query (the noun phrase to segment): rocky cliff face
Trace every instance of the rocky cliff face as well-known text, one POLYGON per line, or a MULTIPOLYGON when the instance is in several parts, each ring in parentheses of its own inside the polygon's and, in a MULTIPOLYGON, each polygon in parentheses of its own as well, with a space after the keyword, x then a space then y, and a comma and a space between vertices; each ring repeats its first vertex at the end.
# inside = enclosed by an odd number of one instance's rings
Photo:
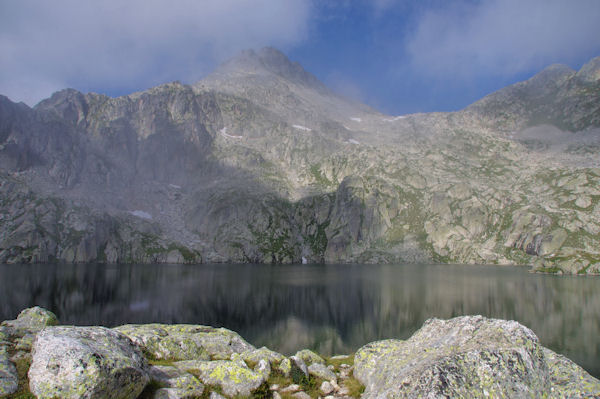
POLYGON ((512 264, 534 264, 537 270, 573 273, 596 273, 600 271, 600 160, 600 86, 597 57, 577 72, 562 66, 551 66, 529 80, 494 93, 460 112, 388 116, 334 95, 313 76, 274 49, 245 52, 193 87, 175 82, 117 99, 65 89, 31 108, 0 97, 0 262, 89 261, 118 262, 274 262, 410 262, 421 261, 512 264))

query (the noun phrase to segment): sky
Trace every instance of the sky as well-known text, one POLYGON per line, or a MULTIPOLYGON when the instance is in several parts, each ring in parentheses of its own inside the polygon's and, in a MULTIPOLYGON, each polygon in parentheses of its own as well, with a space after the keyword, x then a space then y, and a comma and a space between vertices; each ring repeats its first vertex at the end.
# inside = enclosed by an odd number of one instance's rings
POLYGON ((600 0, 168 0, 112 0, 92 1, 70 0, 0 0, 0 94, 32 106, 55 91, 68 87, 116 96, 142 90, 174 80, 192 84, 210 73, 221 63, 244 49, 273 46, 298 62, 336 92, 363 102, 390 116, 418 112, 457 110, 502 87, 528 78, 550 64, 561 63, 576 69, 600 53, 600 0))

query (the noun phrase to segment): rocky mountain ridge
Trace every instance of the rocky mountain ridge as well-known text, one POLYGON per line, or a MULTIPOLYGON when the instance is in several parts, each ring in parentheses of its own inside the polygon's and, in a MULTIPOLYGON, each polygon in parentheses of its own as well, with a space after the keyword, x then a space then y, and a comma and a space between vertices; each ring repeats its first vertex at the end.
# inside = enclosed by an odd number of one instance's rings
POLYGON ((535 270, 584 274, 600 272, 600 82, 598 57, 577 71, 553 65, 527 81, 499 90, 459 112, 388 116, 334 94, 309 73, 275 49, 245 52, 193 86, 176 82, 117 98, 65 89, 31 108, 0 96, 0 262, 61 262, 270 262, 429 262, 534 264, 535 270))

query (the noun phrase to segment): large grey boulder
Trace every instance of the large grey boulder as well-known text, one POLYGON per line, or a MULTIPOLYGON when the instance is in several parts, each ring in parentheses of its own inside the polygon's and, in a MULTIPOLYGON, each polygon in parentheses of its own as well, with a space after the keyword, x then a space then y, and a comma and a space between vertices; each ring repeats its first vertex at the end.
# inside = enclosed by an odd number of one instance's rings
POLYGON ((488 319, 481 316, 466 316, 447 320, 431 319, 407 341, 389 340, 370 343, 360 349, 355 356, 354 375, 366 388, 362 398, 441 397, 574 397, 570 393, 579 392, 575 397, 595 396, 600 394, 600 383, 565 357, 553 362, 548 361, 547 350, 540 345, 536 336, 531 330, 514 321, 488 319), (565 370, 561 362, 568 364, 568 372, 556 372, 556 367, 565 370), (558 384, 559 379, 567 379, 569 383, 558 384))
POLYGON ((233 353, 241 353, 256 349, 236 333, 227 329, 196 325, 182 325, 148 324, 146 325, 123 325, 114 329, 124 334, 140 347, 147 356, 156 359, 179 360, 190 360, 229 359, 233 353))
POLYGON ((150 379, 147 372, 148 365, 140 350, 124 335, 113 330, 102 327, 84 327, 62 326, 60 327, 48 327, 37 335, 32 347, 32 363, 28 373, 30 390, 38 399, 59 397, 61 398, 114 399, 136 398, 142 391, 150 379))

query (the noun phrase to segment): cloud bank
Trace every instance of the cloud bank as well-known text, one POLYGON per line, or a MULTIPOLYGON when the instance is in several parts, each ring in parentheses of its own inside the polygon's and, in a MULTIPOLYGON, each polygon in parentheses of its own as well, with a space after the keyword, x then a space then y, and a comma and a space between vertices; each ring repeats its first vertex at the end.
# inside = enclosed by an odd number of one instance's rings
POLYGON ((92 1, 70 0, 20 0, 0 2, 0 93, 8 96, 14 101, 24 101, 31 105, 58 89, 71 86, 82 90, 100 90, 122 92, 139 89, 172 80, 195 81, 214 68, 215 64, 243 49, 271 45, 284 49, 303 40, 307 34, 311 5, 310 0, 179 0, 175 1, 149 0, 112 0, 92 1))
POLYGON ((492 76, 507 76, 538 69, 555 62, 581 63, 585 54, 600 50, 600 0, 494 0, 484 1, 462 0, 455 2, 446 2, 437 7, 424 10, 418 18, 413 33, 406 39, 406 49, 412 67, 424 75, 442 78, 469 78, 476 74, 492 76))

